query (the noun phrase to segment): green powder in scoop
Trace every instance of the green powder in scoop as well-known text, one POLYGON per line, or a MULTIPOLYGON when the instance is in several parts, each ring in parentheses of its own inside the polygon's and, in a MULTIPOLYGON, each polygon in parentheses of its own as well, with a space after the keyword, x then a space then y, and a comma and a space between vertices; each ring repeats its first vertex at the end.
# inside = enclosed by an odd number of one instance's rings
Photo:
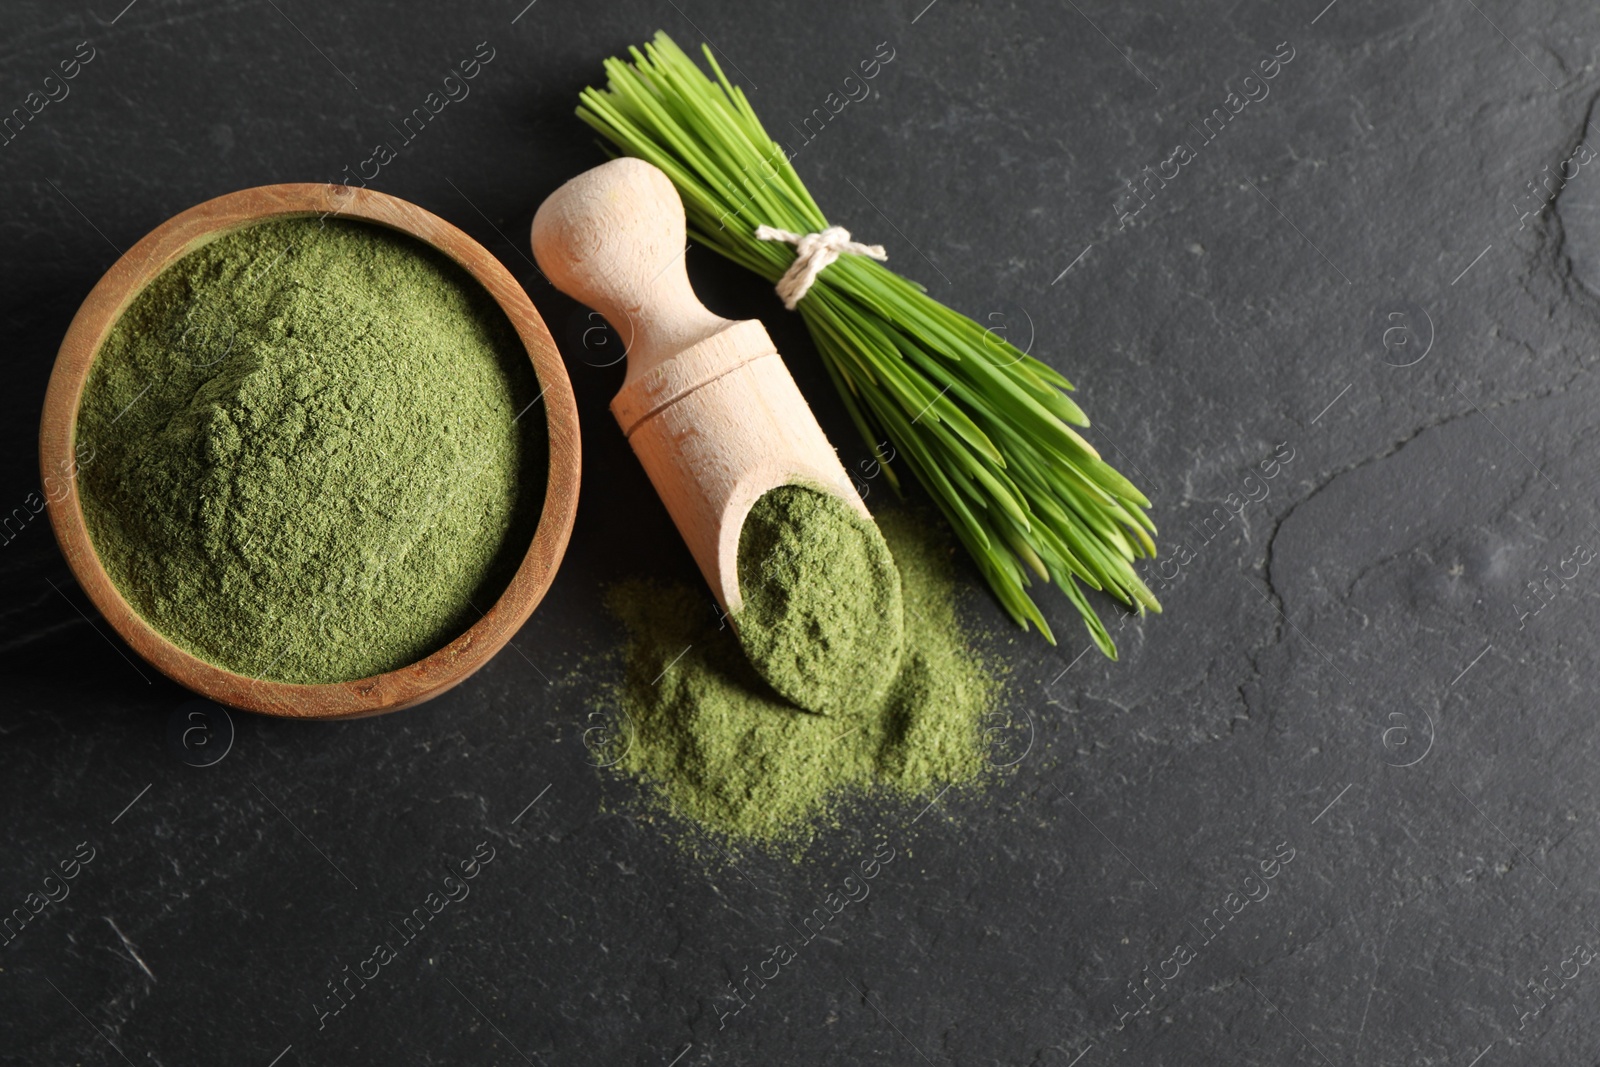
POLYGON ((529 545, 543 496, 546 435, 537 382, 517 336, 491 297, 461 269, 411 238, 363 223, 298 219, 261 224, 217 239, 170 265, 126 310, 97 355, 77 414, 77 440, 95 451, 81 481, 83 511, 97 553, 124 598, 161 633, 199 657, 236 673, 282 681, 327 684, 403 667, 437 650, 470 626, 501 592, 529 545))
POLYGON ((872 707, 898 672, 903 636, 901 579, 879 529, 838 497, 798 486, 782 486, 766 492, 751 509, 739 534, 738 571, 743 607, 733 621, 750 662, 774 690, 806 709, 825 714, 851 714, 872 707))
POLYGON ((984 733, 1002 689, 959 618, 950 545, 933 540, 933 524, 904 510, 884 514, 879 522, 901 577, 904 611, 904 650, 897 670, 877 698, 846 720, 806 713, 775 693, 754 670, 731 631, 720 624, 703 589, 647 582, 629 582, 611 590, 607 603, 629 632, 623 678, 609 698, 611 721, 601 761, 645 783, 668 810, 704 829, 737 842, 803 841, 841 803, 864 794, 916 799, 977 778, 987 765, 984 733))

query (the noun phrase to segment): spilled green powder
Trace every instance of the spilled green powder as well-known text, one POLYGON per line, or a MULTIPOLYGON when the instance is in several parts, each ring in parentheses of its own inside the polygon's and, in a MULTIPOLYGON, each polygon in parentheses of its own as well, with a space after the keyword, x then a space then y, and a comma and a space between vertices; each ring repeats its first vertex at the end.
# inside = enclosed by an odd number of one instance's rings
POLYGON ((501 592, 531 541, 544 490, 546 433, 533 370, 509 322, 481 286, 439 254, 402 234, 355 222, 300 219, 260 224, 213 241, 170 266, 126 311, 96 357, 79 410, 76 439, 96 452, 81 481, 84 513, 97 554, 129 603, 170 640, 220 667, 251 676, 309 684, 349 680, 401 667, 434 652, 475 622, 501 592))
POLYGON ((644 783, 668 810, 692 823, 736 842, 804 841, 839 804, 857 796, 930 797, 949 785, 974 781, 986 768, 984 722, 1001 695, 1000 683, 976 650, 958 615, 950 546, 932 540, 933 522, 901 510, 880 517, 880 525, 901 576, 906 628, 899 671, 876 701, 849 720, 806 713, 774 693, 751 667, 737 640, 712 613, 703 590, 649 582, 629 582, 612 589, 607 604, 625 625, 629 638, 622 680, 612 695, 614 720, 603 762, 644 783))
POLYGON ((798 486, 782 486, 765 493, 752 508, 739 534, 738 571, 743 608, 733 621, 750 662, 774 690, 805 709, 826 714, 852 714, 874 708, 897 673, 904 636, 901 579, 887 545, 876 526, 838 497, 798 486))

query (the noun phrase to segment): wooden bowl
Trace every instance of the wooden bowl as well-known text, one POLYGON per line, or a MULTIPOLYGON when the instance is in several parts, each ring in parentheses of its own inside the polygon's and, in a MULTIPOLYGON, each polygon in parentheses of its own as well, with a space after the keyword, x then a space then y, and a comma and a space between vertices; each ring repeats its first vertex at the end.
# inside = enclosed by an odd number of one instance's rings
POLYGON ((107 621, 142 658, 175 682, 230 707, 291 718, 340 719, 380 714, 421 703, 456 685, 486 663, 520 628, 547 591, 570 538, 579 488, 580 446, 577 413, 568 377, 550 333, 521 286, 496 258, 464 232, 416 205, 372 190, 325 184, 281 184, 243 190, 202 203, 166 221, 132 247, 102 277, 77 312, 61 344, 47 390, 40 429, 40 459, 54 532, 74 576, 107 621), (206 662, 168 640, 133 609, 112 582, 94 551, 83 516, 76 477, 75 438, 78 408, 92 363, 109 331, 133 300, 171 263, 213 239, 265 220, 324 215, 365 221, 405 233, 433 247, 465 270, 494 297, 525 345, 541 388, 549 435, 549 480, 535 537, 505 591, 481 619, 441 649, 409 666, 361 679, 331 684, 298 684, 248 678, 206 662))

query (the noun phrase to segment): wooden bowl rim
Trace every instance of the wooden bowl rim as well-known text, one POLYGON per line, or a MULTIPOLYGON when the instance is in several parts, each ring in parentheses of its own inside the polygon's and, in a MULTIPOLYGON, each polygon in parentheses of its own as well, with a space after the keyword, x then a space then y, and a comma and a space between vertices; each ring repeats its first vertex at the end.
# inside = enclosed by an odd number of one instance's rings
POLYGON ((203 202, 163 222, 122 255, 99 280, 76 313, 61 344, 47 388, 40 428, 40 460, 52 528, 69 566, 85 593, 115 630, 146 662, 180 685, 230 707, 289 718, 342 719, 386 713, 426 701, 467 679, 510 640, 547 592, 568 543, 575 518, 580 472, 580 445, 576 407, 566 369, 548 329, 523 288, 498 259, 466 233, 420 206, 371 189, 319 183, 288 183, 244 189, 203 202), (97 557, 84 520, 78 491, 76 426, 78 409, 92 363, 107 335, 133 300, 168 266, 215 238, 270 220, 313 216, 346 218, 384 226, 413 237, 451 259, 489 292, 512 324, 528 354, 541 390, 549 438, 548 479, 536 533, 506 589, 480 620, 436 652, 415 663, 385 673, 338 683, 308 685, 249 678, 204 661, 166 638, 127 603, 97 557), (65 490, 58 496, 49 486, 65 477, 65 490))

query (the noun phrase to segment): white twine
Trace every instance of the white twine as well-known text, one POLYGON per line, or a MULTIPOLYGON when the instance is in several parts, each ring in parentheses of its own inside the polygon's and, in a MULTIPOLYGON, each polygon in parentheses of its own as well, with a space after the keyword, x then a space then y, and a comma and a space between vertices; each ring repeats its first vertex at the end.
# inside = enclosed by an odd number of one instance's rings
POLYGON ((761 224, 755 231, 755 238, 764 241, 777 241, 796 246, 796 258, 777 284, 776 290, 787 309, 794 310, 800 299, 804 297, 822 270, 845 252, 859 254, 881 261, 887 260, 887 255, 883 246, 862 244, 852 240, 850 232, 843 227, 831 226, 822 231, 803 235, 761 224))

